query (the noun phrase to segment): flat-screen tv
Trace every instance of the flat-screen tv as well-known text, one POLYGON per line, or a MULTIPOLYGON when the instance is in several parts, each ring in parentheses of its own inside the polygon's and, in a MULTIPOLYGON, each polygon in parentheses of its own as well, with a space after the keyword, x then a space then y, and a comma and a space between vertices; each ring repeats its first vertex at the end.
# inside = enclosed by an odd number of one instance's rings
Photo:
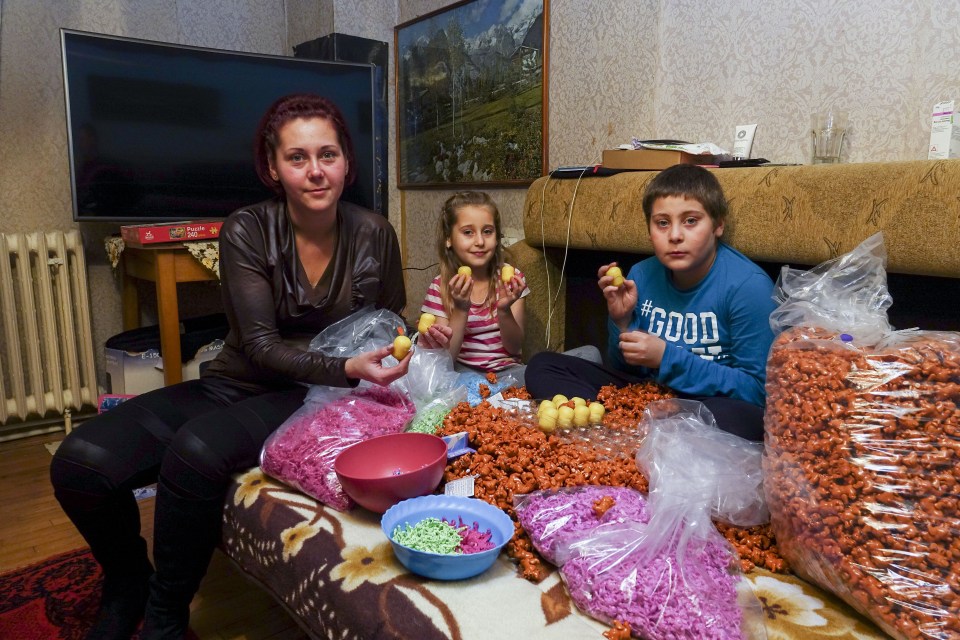
POLYGON ((345 116, 355 148, 358 180, 344 191, 343 199, 385 214, 378 176, 383 153, 376 153, 373 64, 334 62, 226 51, 153 42, 62 29, 61 37, 74 220, 136 223, 221 218, 240 207, 264 200, 273 194, 257 178, 253 164, 253 136, 260 117, 276 98, 294 92, 314 92, 334 100, 345 116))

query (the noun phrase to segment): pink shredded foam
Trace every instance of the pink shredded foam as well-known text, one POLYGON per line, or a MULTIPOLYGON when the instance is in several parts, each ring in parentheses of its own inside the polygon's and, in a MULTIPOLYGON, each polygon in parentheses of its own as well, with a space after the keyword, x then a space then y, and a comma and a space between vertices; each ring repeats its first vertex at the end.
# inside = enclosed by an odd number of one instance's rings
POLYGON ((444 518, 443 521, 457 529, 462 539, 458 551, 464 554, 478 553, 492 549, 496 546, 492 540, 492 534, 489 528, 484 532, 480 532, 479 527, 479 523, 474 522, 472 526, 465 525, 462 516, 458 518, 459 522, 455 522, 444 518))
MULTIPOLYGON (((740 622, 743 615, 737 602, 736 585, 740 577, 730 571, 730 553, 720 535, 703 545, 689 544, 682 560, 678 559, 675 545, 669 545, 649 561, 641 561, 635 553, 622 550, 642 543, 639 532, 633 540, 626 540, 621 549, 584 549, 561 565, 561 573, 574 602, 582 611, 608 624, 616 620, 630 624, 634 636, 651 640, 685 639, 724 640, 743 638, 740 622)), ((557 551, 575 541, 589 537, 599 526, 628 521, 644 523, 649 521, 645 497, 632 489, 609 487, 584 487, 571 492, 532 493, 517 509, 519 520, 540 553, 551 562, 557 564, 557 551), (599 518, 594 511, 593 503, 604 496, 611 496, 617 502, 599 518)))
POLYGON ((351 445, 376 436, 401 432, 414 414, 414 406, 404 397, 386 387, 372 386, 357 389, 330 402, 308 402, 294 414, 268 439, 261 456, 261 468, 265 473, 290 485, 325 504, 342 511, 348 510, 354 503, 344 492, 334 469, 334 462, 339 453, 351 445))

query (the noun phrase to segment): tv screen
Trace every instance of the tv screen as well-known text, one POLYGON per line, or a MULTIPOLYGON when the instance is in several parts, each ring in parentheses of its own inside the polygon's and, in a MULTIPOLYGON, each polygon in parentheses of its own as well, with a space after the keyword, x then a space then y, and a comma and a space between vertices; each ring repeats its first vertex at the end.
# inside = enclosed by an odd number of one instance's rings
POLYGON ((291 92, 313 92, 333 99, 345 116, 355 148, 357 181, 344 191, 343 199, 383 213, 382 198, 378 188, 380 154, 375 153, 374 118, 374 66, 370 64, 332 62, 225 51, 144 41, 61 29, 73 211, 75 221, 113 221, 129 223, 221 218, 238 208, 270 197, 273 193, 260 182, 253 167, 253 136, 261 115, 274 100, 291 92))

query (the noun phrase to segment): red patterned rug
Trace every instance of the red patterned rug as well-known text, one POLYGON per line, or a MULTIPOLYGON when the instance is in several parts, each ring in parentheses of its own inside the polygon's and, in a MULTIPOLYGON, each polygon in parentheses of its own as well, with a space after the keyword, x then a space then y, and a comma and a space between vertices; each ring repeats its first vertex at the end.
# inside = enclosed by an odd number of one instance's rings
MULTIPOLYGON (((97 609, 102 579, 100 568, 87 549, 80 549, 51 557, 39 563, 0 575, 0 637, 21 640, 81 640, 91 625, 97 609)), ((191 631, 188 637, 197 638, 191 631)))

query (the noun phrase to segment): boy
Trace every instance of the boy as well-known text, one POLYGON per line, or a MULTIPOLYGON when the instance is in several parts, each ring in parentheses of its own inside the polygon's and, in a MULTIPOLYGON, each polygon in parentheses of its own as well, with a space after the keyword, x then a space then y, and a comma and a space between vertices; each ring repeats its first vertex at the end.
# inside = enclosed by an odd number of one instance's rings
POLYGON ((720 241, 728 208, 719 182, 711 172, 697 165, 676 165, 659 173, 648 185, 643 195, 643 207, 655 255, 633 266, 624 282, 617 287, 615 276, 606 274, 616 263, 602 266, 597 275, 609 312, 608 358, 612 368, 545 351, 531 358, 526 374, 527 390, 536 398, 548 398, 558 394, 594 398, 603 385, 623 386, 652 378, 684 397, 699 400, 709 408, 721 429, 751 440, 762 441, 765 367, 773 337, 768 318, 774 307, 771 278, 748 258, 720 241))

